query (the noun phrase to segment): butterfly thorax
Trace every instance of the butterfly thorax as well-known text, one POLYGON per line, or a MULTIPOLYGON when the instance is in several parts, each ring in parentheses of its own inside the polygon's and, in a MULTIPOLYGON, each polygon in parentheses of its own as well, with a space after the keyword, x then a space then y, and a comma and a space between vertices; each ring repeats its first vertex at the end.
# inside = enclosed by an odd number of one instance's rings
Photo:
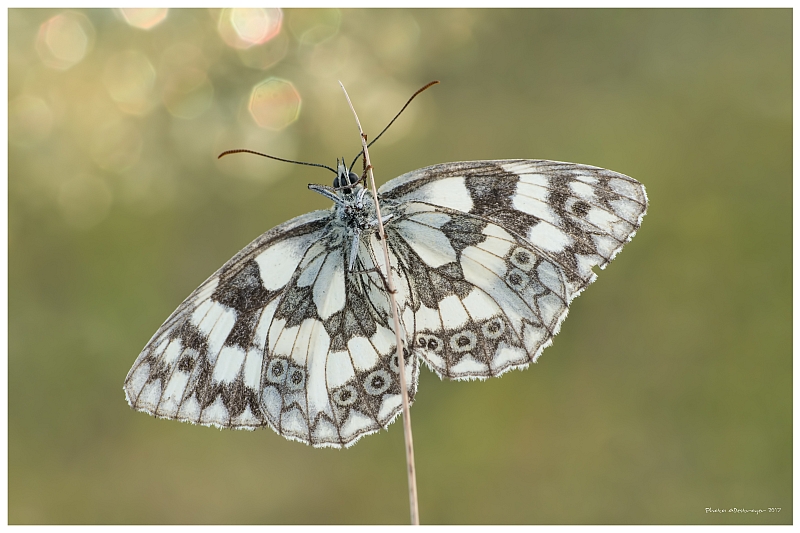
POLYGON ((377 217, 376 211, 373 199, 366 188, 357 185, 352 194, 342 194, 343 203, 335 205, 336 218, 342 221, 351 234, 356 231, 365 231, 373 227, 377 217))
MULTIPOLYGON (((347 257, 348 270, 353 270, 358 252, 359 244, 365 237, 369 239, 370 233, 378 231, 378 223, 377 212, 373 198, 368 190, 359 184, 348 193, 340 194, 341 201, 334 204, 333 233, 338 233, 351 244, 345 248, 348 252, 347 257)), ((383 216, 384 222, 392 217, 383 216)))
MULTIPOLYGON (((378 222, 377 211, 373 198, 368 189, 364 187, 357 175, 346 168, 341 162, 337 162, 338 170, 337 175, 333 182, 333 187, 321 185, 309 185, 309 189, 323 195, 334 202, 333 210, 334 212, 327 235, 329 248, 340 246, 345 241, 351 243, 345 247, 347 259, 348 270, 352 271, 358 254, 359 244, 364 236, 369 238, 370 233, 378 231, 378 222)), ((388 212, 382 212, 382 221, 385 223, 394 216, 394 210, 389 207, 388 212)))

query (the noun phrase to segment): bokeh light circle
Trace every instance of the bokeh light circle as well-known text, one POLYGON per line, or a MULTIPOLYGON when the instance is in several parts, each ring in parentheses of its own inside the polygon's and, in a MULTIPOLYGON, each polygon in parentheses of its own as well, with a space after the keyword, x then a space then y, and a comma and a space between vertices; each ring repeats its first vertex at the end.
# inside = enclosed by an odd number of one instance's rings
POLYGON ((126 22, 131 26, 141 29, 148 30, 156 26, 166 19, 168 12, 168 8, 118 8, 126 22))
POLYGON ((58 70, 66 70, 83 60, 92 47, 95 33, 93 26, 86 16, 75 12, 64 12, 49 19, 40 25, 36 41, 36 50, 42 61, 46 66, 58 70))
POLYGON ((290 81, 275 77, 271 77, 256 85, 252 90, 248 110, 255 121, 260 127, 272 130, 281 130, 296 120, 300 114, 301 98, 297 90, 290 81))
POLYGON ((142 53, 136 50, 128 50, 112 56, 107 62, 104 70, 103 81, 109 94, 121 110, 131 114, 140 115, 151 109, 152 105, 152 94, 156 78, 156 72, 150 60, 142 53))
POLYGON ((227 45, 237 49, 246 49, 266 42, 278 35, 281 29, 283 17, 282 9, 276 8, 226 8, 221 11, 218 26, 218 31, 223 40, 227 45))

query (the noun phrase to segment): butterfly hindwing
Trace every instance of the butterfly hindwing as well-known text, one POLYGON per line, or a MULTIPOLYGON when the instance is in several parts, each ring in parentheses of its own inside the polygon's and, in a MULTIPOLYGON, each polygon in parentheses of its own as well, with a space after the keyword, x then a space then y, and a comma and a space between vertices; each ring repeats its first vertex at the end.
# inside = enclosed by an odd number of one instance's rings
MULTIPOLYGON (((376 291, 375 254, 362 243, 354 271, 348 272, 340 243, 323 239, 310 248, 293 279, 286 287, 269 330, 264 388, 265 405, 270 423, 281 435, 319 446, 347 446, 362 436, 386 427, 400 411, 399 380, 395 335, 392 327, 386 290, 376 291), (292 383, 292 371, 298 377, 292 383)), ((408 356, 406 374, 411 399, 416 389, 417 366, 408 356)))
POLYGON ((457 211, 409 201, 404 216, 387 224, 387 237, 391 250, 398 256, 411 288, 413 313, 415 318, 414 349, 438 375, 456 379, 486 378, 532 362, 556 332, 566 312, 570 293, 567 280, 558 264, 494 223, 457 211))

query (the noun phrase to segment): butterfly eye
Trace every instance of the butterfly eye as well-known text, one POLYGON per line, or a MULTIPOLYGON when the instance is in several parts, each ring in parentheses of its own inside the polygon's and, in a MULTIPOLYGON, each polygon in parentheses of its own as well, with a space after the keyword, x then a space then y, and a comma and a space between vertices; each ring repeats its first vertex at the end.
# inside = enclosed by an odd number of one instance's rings
POLYGON ((358 177, 355 173, 351 172, 349 174, 349 182, 351 185, 355 185, 358 181, 359 179, 358 177))
POLYGON ((339 188, 340 186, 340 180, 338 176, 337 174, 337 176, 333 181, 333 187, 335 188, 339 188))

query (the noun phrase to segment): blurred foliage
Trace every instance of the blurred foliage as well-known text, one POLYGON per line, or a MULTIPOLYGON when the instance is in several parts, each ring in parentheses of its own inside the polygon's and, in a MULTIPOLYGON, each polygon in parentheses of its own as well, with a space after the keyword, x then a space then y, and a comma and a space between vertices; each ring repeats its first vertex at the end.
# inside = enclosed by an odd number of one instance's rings
POLYGON ((326 172, 245 155, 215 158, 224 149, 245 148, 330 165, 359 151, 358 133, 336 80, 345 83, 368 133, 375 136, 416 88, 435 78, 443 83, 421 95, 371 151, 379 182, 427 164, 471 159, 542 158, 593 164, 628 174, 646 184, 652 206, 636 239, 577 302, 555 343, 531 369, 484 382, 442 382, 424 369, 413 414, 422 523, 619 523, 690 524, 792 523, 792 10, 249 10, 178 10, 123 13, 111 10, 9 9, 9 211, 8 515, 10 523, 408 523, 402 424, 363 440, 349 450, 312 449, 270 432, 222 431, 157 419, 129 410, 121 384, 137 354, 164 319, 206 277, 257 235, 284 220, 327 204, 304 185, 331 179, 326 172), (782 509, 779 514, 706 513, 706 509, 782 509), (257 104, 251 107, 252 92, 268 80, 278 81, 257 104))

